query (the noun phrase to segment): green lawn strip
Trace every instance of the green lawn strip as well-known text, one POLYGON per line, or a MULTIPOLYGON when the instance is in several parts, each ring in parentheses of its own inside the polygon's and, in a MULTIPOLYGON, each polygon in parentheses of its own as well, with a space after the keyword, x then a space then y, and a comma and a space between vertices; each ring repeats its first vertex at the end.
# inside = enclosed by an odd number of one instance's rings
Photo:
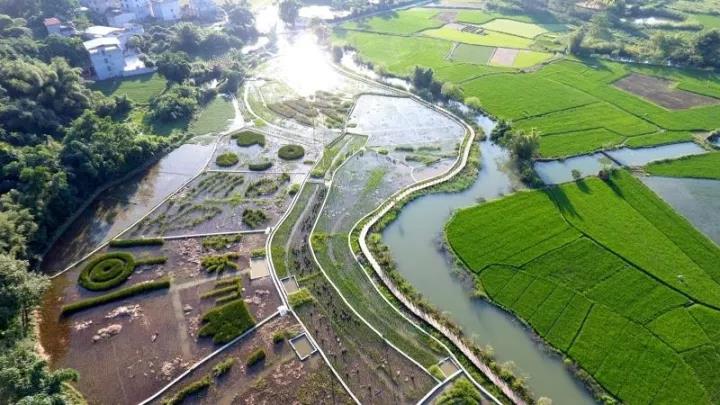
POLYGON ((629 137, 624 143, 624 145, 633 148, 675 143, 692 141, 694 138, 692 132, 682 131, 668 131, 664 132, 660 132, 651 134, 629 137))
POLYGON ((460 31, 454 28, 446 27, 427 30, 421 33, 425 36, 441 39, 448 41, 464 43, 472 45, 477 45, 523 49, 527 48, 532 44, 532 40, 520 37, 514 35, 510 35, 498 32, 486 31, 482 34, 477 34, 469 32, 460 31))
POLYGON ((216 133, 224 131, 229 126, 229 120, 233 118, 234 114, 234 110, 232 102, 221 96, 217 96, 207 104, 203 108, 197 115, 189 125, 189 132, 200 135, 210 133, 216 133))
POLYGON ((297 201, 289 215, 286 218, 277 228, 273 237, 271 249, 270 253, 277 277, 282 278, 288 275, 288 266, 289 266, 286 248, 292 229, 300 218, 317 186, 309 183, 305 185, 297 201))
POLYGON ((212 338, 214 343, 222 344, 230 341, 254 326, 255 322, 246 305, 242 300, 237 300, 211 309, 203 315, 202 320, 204 324, 198 331, 198 335, 202 337, 208 336, 212 338))
POLYGON ((433 9, 414 8, 410 9, 389 12, 368 18, 362 18, 347 22, 342 24, 341 27, 347 29, 370 31, 380 33, 384 33, 405 35, 410 34, 426 29, 440 27, 446 23, 441 20, 434 18, 441 10, 433 9))
POLYGON ((73 302, 62 307, 62 315, 68 315, 86 309, 111 302, 134 296, 145 292, 169 288, 170 284, 170 277, 164 277, 157 280, 139 283, 134 285, 105 294, 73 302))
POLYGON ((151 98, 158 95, 164 91, 167 82, 161 75, 154 73, 130 78, 116 79, 112 79, 96 82, 92 87, 97 90, 108 96, 121 96, 125 95, 131 100, 136 103, 143 104, 148 104, 151 98))
POLYGON ((658 176, 700 178, 720 180, 720 152, 715 152, 701 155, 689 156, 679 159, 650 163, 645 169, 649 174, 658 176))

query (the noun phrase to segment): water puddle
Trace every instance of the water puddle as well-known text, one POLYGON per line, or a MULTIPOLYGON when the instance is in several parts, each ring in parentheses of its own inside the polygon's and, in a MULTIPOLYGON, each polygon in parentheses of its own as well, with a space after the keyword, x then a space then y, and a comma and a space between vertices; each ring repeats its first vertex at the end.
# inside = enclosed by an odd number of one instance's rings
POLYGON ((720 246, 720 181, 714 180, 682 178, 658 177, 640 177, 641 181, 651 189, 702 232, 720 246))
POLYGON ((574 180, 573 173, 574 170, 578 172, 580 177, 585 177, 597 174, 605 165, 616 166, 608 157, 601 153, 589 155, 584 155, 567 159, 537 162, 534 165, 536 172, 545 184, 556 184, 568 182, 574 180))

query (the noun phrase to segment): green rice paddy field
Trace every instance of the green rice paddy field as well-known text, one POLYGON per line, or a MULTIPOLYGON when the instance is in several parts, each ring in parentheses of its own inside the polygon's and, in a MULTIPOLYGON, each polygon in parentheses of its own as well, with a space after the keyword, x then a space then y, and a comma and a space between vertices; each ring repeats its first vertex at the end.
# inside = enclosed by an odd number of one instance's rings
POLYGON ((625 403, 649 403, 661 398, 663 403, 719 403, 720 394, 720 249, 627 172, 618 172, 607 182, 594 178, 541 191, 522 192, 504 199, 457 212, 446 228, 448 241, 456 253, 477 276, 480 286, 488 297, 524 319, 539 335, 582 367, 612 394, 625 403))
POLYGON ((405 36, 387 35, 378 32, 358 32, 346 23, 334 33, 334 42, 355 48, 363 60, 379 65, 395 76, 410 76, 415 66, 431 67, 439 81, 458 83, 467 97, 477 97, 486 111, 499 118, 512 121, 515 126, 527 130, 535 129, 542 135, 540 152, 543 157, 564 157, 621 145, 644 146, 691 140, 693 133, 704 133, 720 127, 720 76, 713 73, 620 63, 595 59, 580 60, 568 57, 542 65, 551 54, 530 49, 536 47, 532 36, 564 28, 556 23, 535 21, 530 17, 497 15, 475 10, 454 11, 454 20, 482 24, 486 29, 482 35, 458 30, 450 26, 436 27, 436 21, 442 16, 446 20, 448 11, 437 9, 434 18, 426 8, 414 15, 411 10, 397 12, 398 17, 376 21, 377 17, 365 22, 370 27, 380 24, 386 32, 396 19, 405 36), (633 73, 659 77, 670 80, 670 87, 718 99, 716 104, 698 106, 691 105, 673 109, 663 108, 651 100, 616 87, 613 83, 633 73), (510 68, 490 65, 494 47, 523 48, 510 68), (426 23, 411 25, 408 20, 423 18, 426 23), (537 66, 528 73, 516 69, 537 66), (459 45, 448 59, 454 43, 459 45))
POLYGON ((714 179, 720 180, 720 152, 715 152, 702 155, 690 156, 674 160, 652 163, 646 167, 646 171, 651 174, 656 176, 679 177, 714 179))

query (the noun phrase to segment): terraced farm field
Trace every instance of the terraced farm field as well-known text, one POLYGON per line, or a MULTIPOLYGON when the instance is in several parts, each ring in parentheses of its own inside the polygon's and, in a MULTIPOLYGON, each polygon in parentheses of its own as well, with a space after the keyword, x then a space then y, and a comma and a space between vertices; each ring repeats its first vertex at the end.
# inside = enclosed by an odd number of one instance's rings
POLYGON ((625 403, 648 403, 659 397, 666 403, 711 403, 720 400, 717 368, 720 351, 717 323, 720 318, 720 249, 628 173, 619 171, 607 182, 596 178, 539 191, 520 193, 504 199, 458 212, 445 229, 453 249, 476 275, 483 294, 524 319, 537 333, 593 376, 605 389, 625 403))
POLYGON ((692 156, 675 160, 652 163, 646 167, 647 172, 653 175, 659 176, 676 177, 702 178, 707 179, 720 179, 720 152, 702 155, 692 156))

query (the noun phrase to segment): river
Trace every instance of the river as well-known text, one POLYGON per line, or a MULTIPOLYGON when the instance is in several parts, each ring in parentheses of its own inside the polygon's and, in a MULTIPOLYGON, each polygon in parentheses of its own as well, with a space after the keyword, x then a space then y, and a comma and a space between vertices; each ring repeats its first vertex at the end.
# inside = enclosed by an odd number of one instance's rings
MULTIPOLYGON (((509 158, 507 151, 490 141, 482 141, 481 146, 481 168, 478 178, 472 186, 463 192, 431 194, 419 198, 405 206, 398 217, 383 233, 384 241, 389 247, 401 273, 427 300, 440 310, 445 312, 482 346, 489 344, 493 347, 497 358, 500 362, 513 361, 523 375, 528 377, 528 384, 537 397, 544 396, 552 398, 554 404, 588 404, 594 402, 590 394, 567 369, 560 357, 548 351, 545 345, 536 341, 530 331, 511 315, 486 301, 472 298, 472 287, 454 275, 455 268, 447 256, 439 247, 445 225, 454 210, 476 204, 484 200, 497 199, 521 187, 520 183, 506 168, 509 158)), ((481 123, 487 134, 492 128, 492 124, 485 118, 481 123)))

